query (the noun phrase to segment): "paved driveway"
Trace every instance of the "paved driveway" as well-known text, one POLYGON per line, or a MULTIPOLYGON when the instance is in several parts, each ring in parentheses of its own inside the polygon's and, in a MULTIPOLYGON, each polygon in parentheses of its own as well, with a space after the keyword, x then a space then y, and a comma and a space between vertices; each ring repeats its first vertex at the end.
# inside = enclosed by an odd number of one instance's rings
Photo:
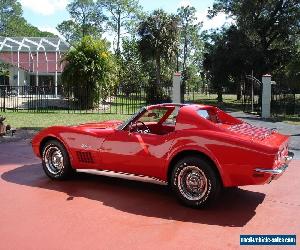
MULTIPOLYGON (((295 234, 300 235, 300 161, 294 160, 284 176, 268 185, 258 186, 249 186, 225 191, 215 207, 203 210, 197 210, 184 207, 177 203, 166 186, 116 178, 112 176, 100 176, 84 174, 79 174, 74 179, 63 182, 49 180, 42 171, 40 160, 33 156, 28 139, 22 141, 0 144, 0 249, 181 249, 251 249, 255 248, 239 247, 239 234, 295 234)), ((297 135, 293 144, 297 148, 297 135)), ((296 128, 290 133, 297 134, 296 128)), ((250 117, 249 121, 258 122, 250 117)), ((274 124, 276 126, 280 129, 281 124, 274 124)))

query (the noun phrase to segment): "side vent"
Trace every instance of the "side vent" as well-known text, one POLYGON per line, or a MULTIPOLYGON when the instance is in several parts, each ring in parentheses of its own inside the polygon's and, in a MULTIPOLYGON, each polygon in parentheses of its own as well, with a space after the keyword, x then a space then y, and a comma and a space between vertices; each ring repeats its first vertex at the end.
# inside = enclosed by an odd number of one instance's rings
POLYGON ((94 162, 91 152, 85 152, 77 151, 77 153, 76 151, 79 162, 84 163, 94 163, 94 162))

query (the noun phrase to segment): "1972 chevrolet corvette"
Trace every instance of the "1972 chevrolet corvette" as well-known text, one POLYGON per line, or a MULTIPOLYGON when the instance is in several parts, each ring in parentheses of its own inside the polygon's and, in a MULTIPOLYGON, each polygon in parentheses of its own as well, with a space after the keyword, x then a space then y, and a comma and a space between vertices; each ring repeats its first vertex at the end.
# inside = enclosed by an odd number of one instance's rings
POLYGON ((95 123, 89 123, 76 126, 56 126, 45 129, 36 135, 32 141, 33 150, 37 156, 41 158, 44 171, 51 179, 65 179, 78 169, 106 170, 121 173, 127 173, 155 178, 168 183, 172 188, 180 201, 189 206, 200 207, 210 203, 216 199, 222 187, 264 184, 278 178, 285 170, 293 157, 292 153, 288 151, 288 136, 283 135, 274 130, 256 127, 231 116, 216 107, 203 105, 165 104, 160 104, 142 108, 127 121, 110 121, 95 123))

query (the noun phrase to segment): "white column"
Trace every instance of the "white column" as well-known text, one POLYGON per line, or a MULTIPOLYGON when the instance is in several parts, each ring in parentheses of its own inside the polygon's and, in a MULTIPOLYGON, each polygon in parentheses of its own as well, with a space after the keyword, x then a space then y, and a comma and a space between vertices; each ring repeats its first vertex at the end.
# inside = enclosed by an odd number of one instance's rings
POLYGON ((37 61, 36 66, 36 86, 40 85, 39 84, 39 79, 38 81, 39 77, 38 79, 39 73, 39 68, 38 70, 39 64, 38 66, 39 62, 39 51, 37 51, 36 56, 36 63, 37 61))
POLYGON ((172 98, 172 102, 175 103, 179 103, 181 102, 180 93, 181 77, 181 73, 179 72, 175 72, 177 73, 174 73, 173 77, 173 81, 172 98))
POLYGON ((12 86, 14 85, 14 79, 15 71, 14 66, 10 66, 9 71, 9 85, 12 86))
POLYGON ((18 59, 17 63, 18 67, 17 76, 17 95, 19 96, 20 79, 20 58, 19 49, 17 55, 17 61, 18 59))
POLYGON ((262 90, 262 118, 270 118, 271 114, 271 75, 265 74, 267 75, 263 75, 262 80, 263 89, 262 90))

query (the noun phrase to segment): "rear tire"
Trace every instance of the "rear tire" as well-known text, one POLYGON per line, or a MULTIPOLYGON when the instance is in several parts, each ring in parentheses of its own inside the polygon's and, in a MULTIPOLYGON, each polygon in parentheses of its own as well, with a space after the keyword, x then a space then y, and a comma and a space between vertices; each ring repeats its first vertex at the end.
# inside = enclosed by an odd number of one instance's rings
POLYGON ((71 166, 69 157, 68 153, 63 144, 59 142, 56 140, 50 140, 44 145, 42 153, 42 161, 43 169, 47 176, 52 179, 61 180, 65 179, 69 177, 74 173, 74 169, 71 166))
POLYGON ((219 179, 213 168, 210 163, 199 157, 193 156, 189 156, 183 158, 176 163, 173 170, 171 177, 171 186, 179 201, 188 206, 196 208, 204 207, 216 201, 221 189, 221 184, 219 179))

